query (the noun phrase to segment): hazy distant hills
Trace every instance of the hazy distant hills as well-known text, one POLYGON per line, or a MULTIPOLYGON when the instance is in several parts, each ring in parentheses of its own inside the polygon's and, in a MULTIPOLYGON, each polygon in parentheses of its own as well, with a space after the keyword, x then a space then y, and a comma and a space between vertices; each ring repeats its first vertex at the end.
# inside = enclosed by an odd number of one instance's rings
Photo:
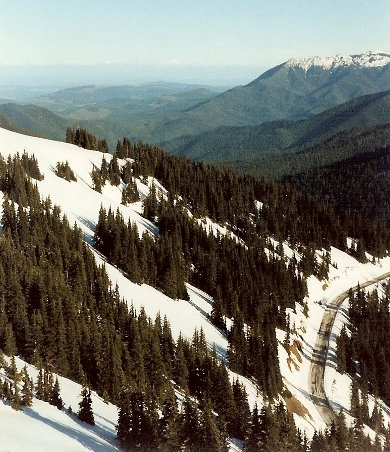
POLYGON ((388 123, 390 123, 390 90, 357 98, 304 120, 283 120, 263 123, 256 126, 232 127, 223 127, 195 136, 184 136, 163 144, 167 149, 177 154, 184 154, 193 159, 209 161, 220 161, 258 156, 263 153, 273 153, 288 152, 309 147, 322 142, 340 131, 360 126, 365 127, 388 123))
POLYGON ((36 134, 54 139, 64 139, 67 125, 87 127, 100 138, 106 138, 112 150, 119 137, 127 136, 133 141, 143 140, 153 144, 163 144, 173 152, 211 161, 236 159, 264 152, 292 151, 316 144, 342 130, 357 126, 369 126, 388 122, 388 93, 365 98, 361 96, 390 90, 390 55, 368 52, 362 55, 292 59, 266 72, 246 86, 241 86, 219 93, 206 86, 158 83, 139 86, 105 87, 90 86, 66 89, 35 100, 46 109, 30 106, 0 105, 0 112, 19 126, 31 130, 36 134), (360 96, 362 98, 342 106, 347 102, 360 96))
POLYGON ((153 83, 137 86, 87 86, 65 89, 34 99, 34 104, 48 109, 60 115, 83 120, 95 119, 126 120, 136 119, 176 112, 183 110, 210 99, 220 92, 225 90, 222 88, 199 85, 160 82, 162 83, 153 83))

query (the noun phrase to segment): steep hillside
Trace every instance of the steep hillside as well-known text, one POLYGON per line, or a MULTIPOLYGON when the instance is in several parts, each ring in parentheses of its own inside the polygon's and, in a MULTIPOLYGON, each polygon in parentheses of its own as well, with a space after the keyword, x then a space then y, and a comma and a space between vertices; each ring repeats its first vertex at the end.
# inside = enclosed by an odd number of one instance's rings
MULTIPOLYGON (((118 137, 125 136, 129 136, 133 138, 133 135, 128 124, 119 122, 112 122, 105 120, 99 120, 81 121, 74 119, 62 117, 44 108, 33 105, 5 104, 0 106, 0 113, 10 121, 20 127, 20 130, 27 130, 29 134, 43 137, 54 140, 65 140, 67 126, 77 126, 86 127, 94 132, 101 139, 107 139, 112 151, 115 147, 118 137)), ((8 128, 7 123, 5 123, 5 128, 8 128)), ((12 131, 13 124, 10 129, 12 131)))
POLYGON ((266 153, 259 156, 220 162, 220 166, 225 166, 233 168, 241 173, 248 173, 260 177, 265 176, 273 180, 281 180, 285 177, 291 176, 301 172, 309 171, 318 167, 336 163, 358 154, 368 153, 388 145, 390 141, 390 127, 387 123, 383 125, 367 128, 357 127, 343 131, 337 134, 320 144, 300 151, 277 154, 276 153, 270 154, 266 153))
MULTIPOLYGON (((352 212, 345 218, 287 185, 273 184, 172 156, 158 148, 140 143, 135 145, 124 139, 115 156, 87 150, 73 145, 26 136, 0 129, 0 142, 5 159, 0 160, 0 183, 3 199, 0 262, 1 321, 0 346, 11 357, 17 352, 36 366, 26 369, 35 382, 33 407, 18 413, 18 391, 32 389, 25 372, 19 377, 9 360, 0 362, 3 397, 1 413, 12 412, 13 425, 23 425, 27 436, 11 435, 8 449, 21 450, 38 430, 59 441, 65 433, 67 447, 94 445, 116 447, 112 412, 108 417, 100 403, 96 410, 96 425, 85 429, 75 417, 49 407, 57 373, 88 385, 93 391, 93 403, 99 404, 97 395, 118 405, 118 441, 124 446, 152 448, 158 444, 176 449, 180 447, 217 450, 255 448, 264 440, 270 449, 300 450, 305 442, 296 425, 311 439, 315 431, 326 428, 327 419, 322 416, 310 391, 308 368, 318 358, 313 346, 323 313, 323 304, 359 281, 368 281, 390 270, 389 258, 381 259, 380 265, 362 262, 383 256, 390 245, 390 235, 383 225, 364 221, 352 212), (29 430, 26 416, 43 423, 29 430), (143 425, 139 430, 131 427, 136 417, 143 425), (256 425, 267 429, 262 440, 256 425), (46 388, 39 386, 39 368, 46 388)), ((60 379, 64 402, 75 404, 80 386, 74 386, 71 398, 65 380, 60 379)), ((330 389, 349 393, 345 379, 330 389)), ((345 399, 336 402, 349 411, 350 407, 345 399)))
POLYGON ((308 192, 314 196, 335 206, 338 211, 342 211, 348 208, 359 211, 366 218, 371 219, 376 218, 384 221, 390 226, 390 206, 389 202, 390 192, 389 176, 390 164, 390 138, 386 146, 372 148, 369 152, 356 154, 353 156, 334 163, 309 169, 307 171, 298 173, 285 179, 299 188, 308 192), (356 175, 358 175, 358 185, 356 181, 356 175))
POLYGON ((259 177, 265 176, 274 180, 285 181, 293 184, 298 189, 309 193, 318 199, 334 205, 340 214, 349 208, 359 212, 367 219, 378 218, 389 224, 390 218, 388 202, 389 193, 388 186, 390 131, 390 124, 367 128, 354 128, 339 133, 319 145, 301 151, 279 155, 265 154, 258 157, 220 163, 224 166, 229 166, 241 172, 255 175, 259 177), (359 183, 356 183, 358 177, 359 183))
POLYGON ((58 140, 63 140, 68 122, 64 119, 52 113, 48 110, 32 105, 4 104, 0 106, 0 112, 8 119, 22 128, 30 131, 37 136, 58 140))
POLYGON ((27 135, 34 135, 32 131, 31 133, 30 131, 19 126, 13 122, 8 118, 0 113, 0 127, 15 132, 27 135))

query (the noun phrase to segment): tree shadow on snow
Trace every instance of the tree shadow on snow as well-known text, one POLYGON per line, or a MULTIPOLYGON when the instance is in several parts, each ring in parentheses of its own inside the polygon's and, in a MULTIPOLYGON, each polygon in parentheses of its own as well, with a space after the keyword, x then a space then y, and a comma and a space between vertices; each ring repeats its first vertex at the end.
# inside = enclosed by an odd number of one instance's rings
MULTIPOLYGON (((108 440, 88 436, 88 432, 83 432, 57 421, 43 417, 36 411, 32 408, 27 407, 23 407, 23 412, 30 417, 43 423, 55 430, 69 437, 74 439, 87 448, 97 452, 106 452, 111 449, 114 450, 121 450, 113 444, 110 444, 108 440)), ((100 434, 106 435, 107 431, 98 426, 90 426, 75 419, 74 415, 66 413, 62 412, 75 423, 79 424, 86 430, 92 432, 97 436, 100 434)))

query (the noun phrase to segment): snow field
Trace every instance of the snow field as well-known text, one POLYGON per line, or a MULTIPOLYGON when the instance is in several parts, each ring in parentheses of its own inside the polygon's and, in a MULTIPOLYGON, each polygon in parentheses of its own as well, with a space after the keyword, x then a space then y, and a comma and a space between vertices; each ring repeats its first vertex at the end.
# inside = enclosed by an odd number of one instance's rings
MULTIPOLYGON (((82 386, 58 375, 60 387, 60 395, 64 402, 64 407, 61 411, 48 403, 34 398, 32 407, 22 407, 22 411, 15 411, 8 405, 0 401, 0 452, 11 451, 19 452, 23 451, 30 452, 55 449, 62 452, 71 452, 91 450, 100 452, 120 450, 116 440, 116 427, 118 415, 116 406, 104 402, 95 392, 91 393, 93 411, 96 425, 91 426, 80 421, 77 417, 78 405, 81 399, 82 386), (72 407, 73 414, 67 413, 68 406, 72 407)), ((16 364, 19 371, 26 365, 30 377, 36 383, 38 371, 35 367, 26 363, 17 357, 16 364)), ((1 378, 5 377, 4 368, 0 373, 1 378)), ((22 385, 18 384, 20 390, 22 385)))
MULTIPOLYGON (((52 203, 59 205, 71 224, 76 223, 82 230, 85 238, 91 246, 100 206, 114 211, 118 208, 126 221, 135 222, 141 235, 145 230, 156 234, 156 227, 141 216, 142 203, 138 202, 128 206, 121 205, 121 190, 106 183, 101 194, 93 190, 90 173, 94 165, 100 168, 102 153, 85 150, 73 145, 22 135, 0 129, 1 152, 5 158, 18 152, 22 154, 24 150, 37 158, 44 181, 36 181, 42 197, 50 196, 52 203), (67 161, 76 175, 78 182, 68 182, 56 176, 54 170, 57 163, 67 161)), ((353 286, 390 271, 390 258, 383 259, 379 264, 362 264, 339 250, 332 248, 329 281, 320 281, 314 277, 308 279, 307 318, 301 305, 297 305, 295 310, 289 310, 291 327, 295 329, 291 335, 289 355, 282 345, 286 334, 278 330, 280 366, 285 385, 292 395, 294 418, 299 428, 305 431, 310 439, 315 429, 322 429, 326 426, 311 399, 308 379, 311 355, 326 304, 339 294, 353 286)), ((104 402, 93 393, 93 406, 97 428, 86 427, 65 412, 60 412, 54 407, 34 400, 34 405, 28 413, 13 412, 10 407, 0 403, 0 451, 6 434, 7 446, 5 450, 20 451, 28 445, 29 451, 51 448, 53 444, 61 444, 61 450, 108 450, 105 444, 114 449, 115 427, 117 420, 116 408, 104 402), (40 440, 34 439, 34 433, 39 429, 40 440), (18 436, 17 431, 27 435, 30 439, 18 436), (40 442, 36 449, 34 441, 40 442)), ((158 313, 169 320, 174 339, 181 334, 190 340, 195 329, 203 330, 210 349, 214 346, 220 359, 227 360, 228 342, 226 336, 211 324, 206 316, 211 312, 213 300, 209 295, 192 286, 187 284, 190 301, 172 300, 152 287, 132 283, 116 268, 106 262, 102 256, 95 252, 97 264, 105 264, 107 272, 114 286, 118 284, 120 295, 138 311, 143 307, 152 320, 158 313)), ((341 376, 331 367, 326 367, 326 384, 328 399, 340 409, 349 410, 349 379, 341 376)), ((81 386, 60 377, 61 396, 66 405, 77 411, 81 386)), ((248 379, 239 376, 240 381, 245 385, 251 409, 256 403, 260 409, 264 402, 255 385, 248 379)), ((152 181, 150 177, 147 181, 137 180, 137 186, 142 200, 148 195, 152 181)), ((226 234, 226 229, 207 220, 203 223, 208 230, 226 234)), ((344 318, 341 310, 334 327, 334 332, 337 336, 344 318)), ((290 259, 294 253, 287 245, 283 244, 285 256, 290 259)), ((154 181, 157 190, 165 195, 164 188, 154 181)), ((34 379, 36 370, 30 366, 29 373, 34 379)), ((107 161, 112 158, 110 154, 104 154, 107 161)), ((230 372, 231 379, 236 378, 236 374, 230 372)))

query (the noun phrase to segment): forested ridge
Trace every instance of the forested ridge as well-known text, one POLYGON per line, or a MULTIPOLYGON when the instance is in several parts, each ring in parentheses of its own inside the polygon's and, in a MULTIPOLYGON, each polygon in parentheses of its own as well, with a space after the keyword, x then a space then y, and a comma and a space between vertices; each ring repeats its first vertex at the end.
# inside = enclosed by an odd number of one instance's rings
POLYGON ((351 209, 360 213, 363 218, 380 220, 387 226, 390 226, 389 183, 390 146, 385 146, 366 153, 361 153, 337 163, 320 167, 288 178, 290 182, 320 199, 326 200, 330 204, 334 205, 336 210, 341 213, 346 210, 351 209))
POLYGON ((319 145, 299 152, 274 156, 265 155, 255 159, 238 161, 227 164, 241 172, 249 172, 258 177, 264 175, 274 180, 285 182, 293 185, 297 190, 308 193, 320 201, 332 205, 338 215, 345 216, 351 210, 358 214, 356 218, 378 221, 387 227, 390 220, 388 201, 389 196, 388 181, 388 174, 389 166, 388 157, 390 142, 390 126, 387 124, 369 128, 355 128, 341 132, 319 145))
POLYGON ((243 158, 232 161, 227 161, 222 164, 233 168, 240 173, 248 173, 260 177, 265 176, 273 180, 282 181, 284 178, 307 172, 317 168, 337 163, 352 157, 358 154, 369 153, 376 149, 384 147, 390 143, 390 124, 382 124, 371 127, 355 127, 339 132, 318 145, 308 147, 303 150, 293 152, 274 154, 267 153, 251 158, 243 158))
MULTIPOLYGON (((142 311, 138 313, 120 298, 117 289, 111 286, 104 268, 96 265, 92 252, 84 242, 77 226, 72 229, 58 207, 52 206, 49 199, 41 201, 36 186, 28 174, 42 178, 36 160, 24 154, 1 162, 1 186, 6 195, 3 205, 2 230, 0 244, 0 349, 10 356, 17 354, 43 370, 35 383, 24 370, 23 375, 1 362, 13 384, 2 382, 1 396, 16 409, 31 403, 30 399, 22 398, 16 387, 21 378, 25 378, 28 392, 62 409, 58 385, 51 377, 52 373, 57 373, 81 383, 119 406, 118 437, 125 450, 140 446, 145 450, 178 450, 179 445, 187 450, 209 447, 213 450, 226 450, 227 435, 249 441, 248 436, 252 429, 251 416, 246 398, 245 390, 238 381, 230 382, 225 365, 217 360, 215 353, 207 348, 203 331, 195 331, 191 343, 181 337, 175 342, 172 337, 167 319, 158 317, 153 321, 142 311), (185 399, 180 409, 175 391, 182 393, 185 399)), ((78 417, 86 422, 93 423, 93 416, 88 410, 88 390, 84 390, 78 417)), ((291 429, 295 447, 299 447, 301 439, 290 416, 280 407, 291 429)), ((278 437, 278 443, 283 444, 283 439, 278 437)))
MULTIPOLYGON (((170 155, 161 149, 141 142, 133 144, 126 138, 118 142, 115 155, 106 159, 104 146, 86 131, 73 131, 68 140, 89 142, 94 149, 102 151, 102 165, 90 167, 94 188, 99 192, 107 182, 122 188, 122 202, 126 204, 140 200, 137 183, 151 184, 149 194, 143 201, 143 215, 158 227, 158 235, 140 234, 134 224, 126 223, 120 213, 101 208, 94 239, 96 249, 135 283, 148 283, 173 298, 187 298, 186 283, 191 283, 213 296, 215 301, 210 320, 229 338, 228 363, 220 363, 215 352, 208 348, 203 331, 195 331, 192 341, 173 339, 167 318, 149 319, 143 310, 137 312, 120 298, 118 288, 111 285, 104 267, 97 266, 92 250, 86 245, 78 228, 70 226, 58 207, 52 205, 50 199, 41 200, 34 179, 42 179, 36 158, 25 153, 0 161, 0 188, 5 193, 0 241, 0 348, 8 355, 19 355, 42 370, 42 381, 48 381, 54 372, 84 384, 85 417, 91 421, 88 411, 88 391, 93 389, 104 398, 119 405, 118 437, 125 450, 140 446, 145 450, 176 450, 182 446, 187 450, 226 450, 228 437, 240 438, 247 450, 305 450, 306 440, 296 428, 291 416, 277 400, 284 388, 278 363, 276 328, 289 330, 285 308, 295 308, 295 303, 304 304, 307 277, 314 273, 321 279, 326 278, 329 266, 329 249, 332 244, 364 260, 366 251, 382 257, 388 248, 389 232, 378 223, 364 222, 354 211, 341 215, 328 205, 320 203, 289 185, 260 180, 170 155), (252 379, 264 395, 266 403, 264 409, 250 412, 244 387, 236 380, 230 381, 226 367, 252 379), (201 222, 206 216, 228 228, 228 234, 213 234, 201 222), (283 243, 288 244, 295 254, 292 258, 285 257, 283 243), (355 246, 348 248, 347 237, 356 237, 355 246), (159 188, 158 181, 166 188, 167 194, 159 188)), ((45 394, 38 380, 33 389, 58 407, 59 390, 52 379, 45 394)), ((59 177, 74 181, 68 162, 59 162, 54 170, 59 177)), ((14 403, 17 397, 15 371, 6 370, 15 380, 13 388, 4 388, 3 397, 14 403)), ((25 374, 28 388, 33 385, 25 374)))

